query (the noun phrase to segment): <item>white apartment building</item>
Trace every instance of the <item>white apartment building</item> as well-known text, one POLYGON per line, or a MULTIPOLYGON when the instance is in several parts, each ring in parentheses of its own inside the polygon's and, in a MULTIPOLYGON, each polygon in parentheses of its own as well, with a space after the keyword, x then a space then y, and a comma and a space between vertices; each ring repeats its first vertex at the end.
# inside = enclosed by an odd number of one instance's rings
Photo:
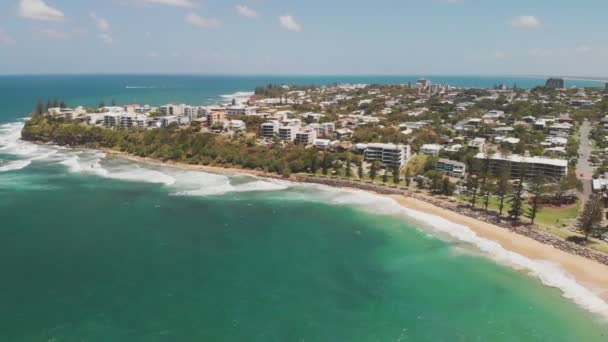
POLYGON ((295 138, 295 144, 307 146, 313 144, 317 137, 317 134, 315 130, 310 128, 304 128, 297 132, 295 138))
POLYGON ((226 109, 226 111, 227 115, 231 116, 246 115, 252 115, 256 114, 256 108, 243 105, 234 105, 236 106, 231 106, 226 109))
POLYGON ((162 106, 159 108, 159 112, 164 116, 179 116, 184 115, 184 110, 186 106, 187 105, 182 105, 169 104, 162 106))
POLYGON ((397 167, 400 169, 404 166, 406 162, 411 156, 410 146, 406 145, 387 144, 377 143, 369 143, 365 152, 365 160, 369 162, 380 161, 384 167, 391 168, 397 167))
MULTIPOLYGON (((511 178, 519 178, 523 170, 525 179, 530 179, 536 177, 542 177, 550 179, 558 179, 567 174, 568 166, 568 161, 564 159, 557 159, 541 157, 531 157, 519 155, 515 155, 503 156, 499 154, 493 154, 490 159, 490 168, 494 174, 498 174, 502 170, 506 168, 510 169, 511 178)), ((483 153, 478 153, 474 158, 483 161, 487 156, 483 153)))
POLYGON ((122 114, 124 115, 120 115, 120 123, 119 127, 123 129, 132 128, 130 127, 135 127, 146 128, 148 119, 146 115, 130 114, 122 114))
POLYGON ((261 124, 260 129, 260 134, 262 137, 271 138, 276 135, 278 134, 280 125, 278 121, 271 121, 261 124))
POLYGON ((284 127, 279 127, 278 132, 278 136, 280 140, 287 142, 292 142, 295 140, 297 132, 299 131, 299 127, 293 126, 282 126, 284 127))

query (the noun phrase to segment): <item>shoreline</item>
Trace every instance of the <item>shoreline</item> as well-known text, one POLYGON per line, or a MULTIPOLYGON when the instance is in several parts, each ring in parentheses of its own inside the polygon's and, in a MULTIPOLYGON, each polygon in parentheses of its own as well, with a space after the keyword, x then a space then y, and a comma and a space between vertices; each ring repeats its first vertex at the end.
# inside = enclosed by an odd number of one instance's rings
MULTIPOLYGON (((548 238, 549 234, 534 231, 547 240, 541 241, 537 238, 522 234, 521 229, 531 231, 527 228, 516 229, 509 228, 466 215, 461 211, 457 211, 437 205, 438 200, 414 192, 370 184, 329 178, 321 178, 302 176, 295 176, 287 179, 278 175, 269 174, 262 171, 199 165, 173 162, 163 162, 152 158, 135 156, 124 152, 120 152, 108 149, 101 149, 107 154, 115 157, 158 166, 169 166, 189 170, 225 174, 243 175, 305 183, 319 184, 335 188, 366 192, 392 199, 402 207, 411 210, 435 216, 466 227, 478 237, 497 243, 507 251, 515 253, 534 261, 543 261, 556 265, 573 277, 581 285, 603 300, 608 303, 608 265, 592 258, 587 255, 578 255, 562 245, 556 246, 555 241, 548 238)), ((571 243, 563 241, 566 246, 571 243)), ((604 256, 608 261, 608 256, 598 253, 604 256)), ((587 248, 575 245, 585 250, 587 248)), ((492 259, 492 255, 487 256, 492 259)))

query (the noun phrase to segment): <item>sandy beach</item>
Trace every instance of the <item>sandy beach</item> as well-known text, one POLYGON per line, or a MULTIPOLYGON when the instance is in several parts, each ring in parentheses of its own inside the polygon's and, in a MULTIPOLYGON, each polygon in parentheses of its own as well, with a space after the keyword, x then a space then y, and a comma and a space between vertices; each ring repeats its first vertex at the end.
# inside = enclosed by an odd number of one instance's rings
POLYGON ((602 264, 586 258, 568 253, 529 238, 494 225, 489 224, 449 210, 441 208, 420 200, 398 195, 389 196, 405 207, 411 209, 441 217, 455 223, 463 225, 475 232, 480 237, 494 241, 498 243, 507 250, 517 253, 531 259, 548 261, 558 265, 567 272, 576 278, 577 282, 591 290, 605 300, 608 300, 608 266, 602 264))
MULTIPOLYGON (((505 249, 533 260, 542 260, 557 265, 575 278, 577 282, 584 286, 604 300, 608 302, 608 266, 587 258, 571 254, 535 240, 500 227, 434 205, 425 201, 401 195, 384 195, 399 203, 403 207, 443 218, 451 222, 466 226, 480 237, 496 242, 505 249)), ((164 163, 154 159, 135 156, 126 153, 103 149, 107 154, 134 161, 160 166, 168 166, 197 171, 227 174, 243 174, 257 177, 274 178, 282 178, 261 171, 188 164, 171 162, 164 163)), ((357 191, 365 191, 357 189, 350 189, 357 191)))

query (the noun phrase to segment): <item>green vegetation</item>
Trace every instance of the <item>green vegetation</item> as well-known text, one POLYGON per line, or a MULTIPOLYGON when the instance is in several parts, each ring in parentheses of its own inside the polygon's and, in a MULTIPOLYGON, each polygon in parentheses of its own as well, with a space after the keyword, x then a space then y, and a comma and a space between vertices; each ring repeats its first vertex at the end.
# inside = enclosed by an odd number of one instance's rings
MULTIPOLYGON (((148 130, 144 129, 114 130, 91 126, 83 125, 76 121, 70 121, 34 114, 24 127, 22 134, 24 140, 55 143, 60 145, 81 146, 96 148, 106 148, 126 152, 143 157, 149 157, 165 161, 218 166, 232 166, 275 173, 287 176, 292 173, 309 172, 319 163, 317 149, 308 149, 294 145, 266 147, 252 145, 247 138, 229 138, 225 136, 209 133, 200 133, 193 127, 181 129, 174 125, 166 128, 148 130)), ((347 153, 334 153, 326 152, 322 164, 324 175, 335 165, 340 165, 348 159, 347 153)), ((359 159, 353 158, 353 162, 359 163, 359 159)))

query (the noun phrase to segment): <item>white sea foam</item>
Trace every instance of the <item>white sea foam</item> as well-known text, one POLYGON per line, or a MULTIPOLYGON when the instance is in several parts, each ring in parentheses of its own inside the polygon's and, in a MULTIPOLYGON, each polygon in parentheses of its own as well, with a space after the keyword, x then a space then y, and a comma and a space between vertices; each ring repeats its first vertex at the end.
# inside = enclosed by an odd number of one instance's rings
POLYGON ((258 180, 254 181, 237 184, 232 184, 231 179, 227 176, 203 172, 187 171, 182 171, 175 174, 177 181, 174 186, 178 191, 172 194, 179 196, 206 196, 219 195, 234 192, 278 191, 287 189, 287 185, 276 182, 258 180))
POLYGON ((236 92, 232 94, 221 95, 220 97, 226 102, 230 102, 234 99, 236 104, 242 104, 246 103, 249 99, 251 97, 254 95, 254 92, 236 92))
POLYGON ((403 215, 429 226, 433 230, 449 236, 455 239, 471 244, 496 261, 520 270, 524 270, 541 281, 546 286, 559 289, 564 297, 573 301, 589 311, 608 318, 608 304, 591 290, 578 283, 575 278, 564 270, 560 266, 544 260, 534 260, 506 249, 496 242, 479 236, 469 228, 440 217, 403 207, 393 199, 360 191, 340 190, 329 190, 330 194, 322 194, 321 199, 334 204, 353 205, 369 212, 394 215, 403 215))
POLYGON ((23 169, 24 168, 31 164, 31 160, 18 160, 14 161, 11 161, 5 164, 0 165, 0 172, 5 172, 23 169))

